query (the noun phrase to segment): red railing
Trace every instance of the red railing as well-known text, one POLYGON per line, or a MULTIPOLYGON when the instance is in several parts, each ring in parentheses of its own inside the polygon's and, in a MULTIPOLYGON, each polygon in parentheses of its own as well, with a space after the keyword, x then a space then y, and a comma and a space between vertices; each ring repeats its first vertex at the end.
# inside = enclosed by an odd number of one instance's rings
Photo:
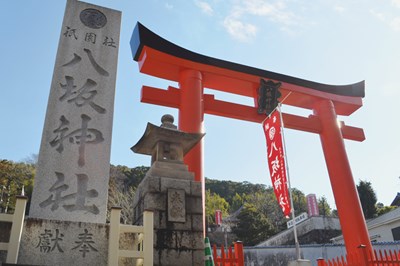
POLYGON ((359 251, 355 254, 349 254, 344 257, 343 256, 339 257, 329 260, 325 261, 324 259, 318 259, 318 266, 400 266, 400 251, 394 251, 388 250, 390 251, 384 250, 382 253, 382 250, 376 251, 372 253, 367 251, 364 246, 360 246, 359 251))
POLYGON ((227 254, 223 245, 222 245, 219 252, 220 256, 219 254, 218 256, 217 247, 214 243, 213 248, 213 258, 215 266, 244 266, 243 243, 241 242, 235 242, 234 245, 233 250, 231 245, 228 249, 228 250, 227 254))

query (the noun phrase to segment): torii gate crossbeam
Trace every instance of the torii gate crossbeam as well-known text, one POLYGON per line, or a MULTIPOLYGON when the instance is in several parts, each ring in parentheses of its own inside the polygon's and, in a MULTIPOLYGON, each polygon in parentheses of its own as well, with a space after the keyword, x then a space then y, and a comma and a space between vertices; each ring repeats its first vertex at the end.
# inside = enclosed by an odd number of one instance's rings
MULTIPOLYGON (((259 86, 260 78, 267 79, 282 83, 281 88, 282 98, 285 104, 312 110, 314 114, 307 117, 303 117, 290 114, 283 114, 285 127, 319 134, 338 211, 347 253, 354 253, 360 245, 365 245, 368 251, 372 251, 368 233, 350 166, 345 149, 343 139, 362 141, 366 138, 362 129, 342 124, 340 128, 337 123, 337 115, 350 115, 362 106, 362 99, 364 95, 364 82, 341 86, 326 85, 289 76, 246 66, 194 53, 165 40, 138 23, 132 36, 131 45, 133 57, 139 63, 140 72, 179 83, 179 88, 170 87, 166 90, 143 86, 141 101, 154 104, 177 108, 179 109, 179 129, 191 133, 203 133, 203 124, 204 114, 210 114, 260 123, 265 119, 265 115, 258 115, 257 110, 257 90, 259 86), (255 100, 255 106, 248 106, 216 100, 213 95, 204 94, 204 88, 208 88, 250 97, 255 100)), ((195 173, 195 179, 202 182, 203 188, 203 209, 204 204, 203 146, 203 140, 194 149, 185 156, 185 163, 189 165, 189 170, 195 173)))

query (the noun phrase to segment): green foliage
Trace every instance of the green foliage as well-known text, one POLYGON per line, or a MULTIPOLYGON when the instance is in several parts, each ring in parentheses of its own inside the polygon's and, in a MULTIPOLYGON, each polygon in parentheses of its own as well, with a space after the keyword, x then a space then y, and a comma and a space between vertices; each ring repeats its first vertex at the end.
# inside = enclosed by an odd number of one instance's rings
POLYGON ((278 232, 284 229, 286 225, 286 220, 283 215, 283 213, 279 205, 273 190, 271 186, 264 191, 265 192, 260 192, 248 195, 247 203, 255 207, 259 213, 261 213, 264 217, 268 219, 272 226, 272 230, 275 232, 278 232))
POLYGON ((247 200, 248 199, 248 195, 244 194, 240 195, 237 193, 236 192, 232 199, 232 201, 230 205, 230 212, 234 212, 240 208, 240 207, 244 205, 244 204, 247 200))
POLYGON ((376 204, 377 202, 377 198, 375 192, 372 187, 371 183, 366 181, 360 180, 358 186, 357 184, 357 189, 362 207, 363 212, 366 219, 374 218, 377 214, 376 204))
POLYGON ((307 203, 305 195, 303 192, 295 188, 292 188, 293 206, 296 215, 305 212, 307 212, 307 203))
POLYGON ((226 200, 215 193, 213 193, 209 190, 207 190, 206 193, 205 205, 206 207, 206 220, 209 225, 211 224, 215 224, 215 211, 217 210, 221 210, 223 218, 224 216, 225 218, 228 214, 229 205, 227 201, 226 200))
POLYGON ((252 204, 248 203, 245 203, 242 209, 237 218, 239 219, 237 226, 233 228, 233 231, 236 235, 246 246, 253 245, 257 244, 273 235, 274 233, 273 227, 269 219, 262 213, 252 204))
POLYGON ((329 205, 325 196, 323 196, 317 199, 318 203, 319 215, 326 216, 330 216, 332 215, 332 211, 330 206, 329 205))
MULTIPOLYGON (((5 212, 12 213, 15 207, 15 195, 21 195, 22 189, 24 187, 25 194, 29 199, 32 193, 34 176, 36 172, 34 164, 22 163, 16 163, 12 161, 5 160, 1 160, 0 163, 0 212, 5 212)), ((28 205, 27 209, 30 207, 28 205)))
POLYGON ((377 203, 376 205, 377 215, 378 216, 382 215, 391 211, 397 208, 397 206, 385 206, 381 203, 377 203))
POLYGON ((135 187, 136 188, 144 178, 147 172, 150 168, 150 167, 141 166, 137 166, 139 167, 131 168, 127 171, 124 172, 124 173, 127 178, 125 184, 125 186, 131 187, 135 187))
POLYGON ((235 197, 236 193, 243 197, 243 195, 248 195, 253 194, 259 192, 265 191, 266 186, 261 184, 254 184, 247 182, 243 182, 223 181, 206 178, 205 183, 206 189, 209 189, 210 191, 219 195, 227 201, 231 206, 233 202, 233 197, 235 197))
POLYGON ((111 179, 115 180, 116 184, 121 187, 125 188, 132 187, 137 188, 137 187, 143 179, 145 175, 149 169, 149 167, 141 166, 130 168, 126 166, 116 165, 118 166, 110 165, 110 179, 111 179))

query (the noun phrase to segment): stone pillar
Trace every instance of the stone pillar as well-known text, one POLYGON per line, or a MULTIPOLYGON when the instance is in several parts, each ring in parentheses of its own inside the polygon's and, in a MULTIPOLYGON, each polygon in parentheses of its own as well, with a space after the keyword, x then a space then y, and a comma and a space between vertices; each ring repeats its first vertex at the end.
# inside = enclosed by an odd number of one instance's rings
POLYGON ((122 12, 73 0, 68 0, 64 16, 51 86, 41 144, 29 216, 35 218, 82 222, 105 223, 108 191, 109 170, 113 113, 121 16, 122 12))
POLYGON ((183 162, 183 157, 201 138, 205 134, 190 134, 178 131, 174 125, 172 116, 164 116, 162 120, 163 125, 159 127, 149 124, 142 139, 132 148, 135 152, 152 155, 152 166, 137 189, 134 202, 134 218, 136 224, 141 224, 143 210, 152 210, 154 214, 154 265, 204 265, 204 254, 202 192, 201 182, 194 179, 194 174, 188 171, 188 167, 183 162))

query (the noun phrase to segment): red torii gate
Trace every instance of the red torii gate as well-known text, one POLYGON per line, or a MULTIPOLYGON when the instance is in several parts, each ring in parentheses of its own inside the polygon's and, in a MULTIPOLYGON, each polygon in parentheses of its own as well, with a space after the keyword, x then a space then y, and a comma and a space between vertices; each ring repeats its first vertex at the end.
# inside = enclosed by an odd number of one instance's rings
MULTIPOLYGON (((142 87, 141 102, 179 108, 179 129, 191 133, 203 133, 203 125, 204 113, 260 123, 265 119, 265 115, 257 114, 257 93, 261 78, 283 83, 280 89, 285 104, 313 110, 313 115, 306 117, 283 113, 284 127, 319 134, 321 141, 333 192, 339 216, 347 253, 354 253, 360 245, 366 245, 368 250, 372 250, 367 229, 358 195, 345 149, 343 139, 359 141, 365 140, 363 129, 345 125, 337 126, 337 115, 349 116, 362 106, 362 99, 364 95, 364 81, 352 85, 337 86, 322 84, 226 61, 201 55, 182 48, 160 37, 138 22, 131 39, 131 47, 134 60, 139 63, 140 72, 179 83, 179 89, 170 86, 165 90, 146 86, 142 87), (212 89, 254 98, 254 107, 216 100, 213 95, 203 93, 205 87, 212 89)), ((185 163, 189 165, 189 170, 195 173, 195 180, 202 182, 203 190, 203 209, 204 203, 203 146, 203 140, 194 149, 185 156, 185 163)))

